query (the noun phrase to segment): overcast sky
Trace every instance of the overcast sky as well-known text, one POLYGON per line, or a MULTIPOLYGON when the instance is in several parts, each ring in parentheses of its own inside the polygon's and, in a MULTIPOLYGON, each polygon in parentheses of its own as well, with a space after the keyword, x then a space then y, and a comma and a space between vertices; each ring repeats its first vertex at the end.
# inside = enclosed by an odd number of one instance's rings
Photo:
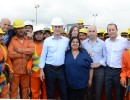
POLYGON ((106 29, 107 24, 111 23, 115 23, 118 25, 119 31, 127 29, 130 27, 130 0, 0 0, 1 1, 0 6, 1 10, 0 11, 0 19, 5 18, 3 17, 9 18, 12 22, 17 18, 24 20, 24 21, 29 20, 34 20, 33 22, 35 26, 36 14, 36 12, 35 5, 38 4, 41 6, 37 9, 38 13, 38 24, 41 24, 50 25, 51 19, 54 17, 58 16, 62 18, 65 24, 67 24, 76 23, 78 19, 83 19, 86 25, 89 25, 94 24, 94 17, 91 15, 95 14, 99 14, 98 15, 96 18, 95 23, 98 29, 106 29))

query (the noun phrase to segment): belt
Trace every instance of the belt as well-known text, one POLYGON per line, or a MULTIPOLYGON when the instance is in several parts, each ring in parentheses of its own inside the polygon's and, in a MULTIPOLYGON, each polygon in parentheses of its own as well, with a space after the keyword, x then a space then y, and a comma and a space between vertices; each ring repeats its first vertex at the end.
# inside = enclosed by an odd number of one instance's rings
POLYGON ((64 66, 64 64, 59 66, 55 66, 50 64, 45 64, 52 69, 57 70, 62 69, 64 66))
POLYGON ((113 69, 122 69, 120 68, 111 67, 107 65, 108 68, 113 69))

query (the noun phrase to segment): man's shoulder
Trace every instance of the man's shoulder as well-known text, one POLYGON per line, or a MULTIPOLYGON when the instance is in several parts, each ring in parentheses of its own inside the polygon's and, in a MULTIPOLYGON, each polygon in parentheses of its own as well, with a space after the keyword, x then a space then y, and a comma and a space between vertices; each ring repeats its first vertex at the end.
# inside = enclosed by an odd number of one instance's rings
POLYGON ((63 36, 61 36, 61 38, 67 41, 69 41, 69 39, 67 37, 63 36))
POLYGON ((84 40, 83 39, 82 44, 87 43, 89 39, 88 38, 84 40))
POLYGON ((104 43, 104 41, 99 38, 97 38, 99 42, 104 43))
POLYGON ((8 33, 10 36, 14 36, 15 34, 14 29, 10 29, 8 32, 8 33))

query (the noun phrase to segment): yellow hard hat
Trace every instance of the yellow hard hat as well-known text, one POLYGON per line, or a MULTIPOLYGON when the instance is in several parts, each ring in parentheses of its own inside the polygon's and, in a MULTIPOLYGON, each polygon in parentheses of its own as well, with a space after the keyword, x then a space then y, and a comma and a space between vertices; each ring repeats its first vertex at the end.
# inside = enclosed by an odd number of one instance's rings
POLYGON ((52 30, 52 26, 50 29, 51 33, 55 32, 52 30))
POLYGON ((128 30, 123 30, 123 32, 122 30, 120 34, 128 34, 129 33, 128 30))
POLYGON ((81 28, 79 31, 79 33, 86 33, 87 34, 88 33, 86 28, 81 28))
POLYGON ((16 28, 21 28, 25 26, 24 22, 22 20, 18 19, 16 19, 13 23, 13 27, 16 28))
POLYGON ((83 24, 84 23, 83 20, 79 19, 77 23, 79 24, 83 24))
POLYGON ((101 33, 105 34, 107 32, 103 29, 99 29, 97 33, 101 33))
POLYGON ((3 32, 3 31, 0 27, 0 34, 5 34, 5 32, 3 32))
POLYGON ((64 30, 63 29, 62 34, 66 34, 68 33, 64 30))

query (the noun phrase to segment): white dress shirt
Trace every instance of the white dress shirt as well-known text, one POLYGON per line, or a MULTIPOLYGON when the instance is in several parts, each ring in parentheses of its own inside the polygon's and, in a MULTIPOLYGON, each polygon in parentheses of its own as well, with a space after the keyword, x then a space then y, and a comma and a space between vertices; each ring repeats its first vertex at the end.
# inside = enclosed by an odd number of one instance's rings
POLYGON ((128 40, 124 38, 119 35, 118 35, 116 39, 114 40, 116 41, 111 41, 109 37, 105 42, 106 44, 107 58, 107 64, 109 67, 116 68, 121 68, 122 62, 122 55, 125 49, 127 49, 127 46, 128 40))
POLYGON ((67 50, 69 39, 65 37, 62 36, 58 39, 57 40, 54 36, 50 36, 52 37, 47 37, 49 38, 45 39, 43 46, 42 52, 41 54, 39 67, 42 68, 46 67, 45 66, 45 62, 47 64, 50 64, 54 66, 59 66, 63 64, 64 64, 65 52, 67 50))

